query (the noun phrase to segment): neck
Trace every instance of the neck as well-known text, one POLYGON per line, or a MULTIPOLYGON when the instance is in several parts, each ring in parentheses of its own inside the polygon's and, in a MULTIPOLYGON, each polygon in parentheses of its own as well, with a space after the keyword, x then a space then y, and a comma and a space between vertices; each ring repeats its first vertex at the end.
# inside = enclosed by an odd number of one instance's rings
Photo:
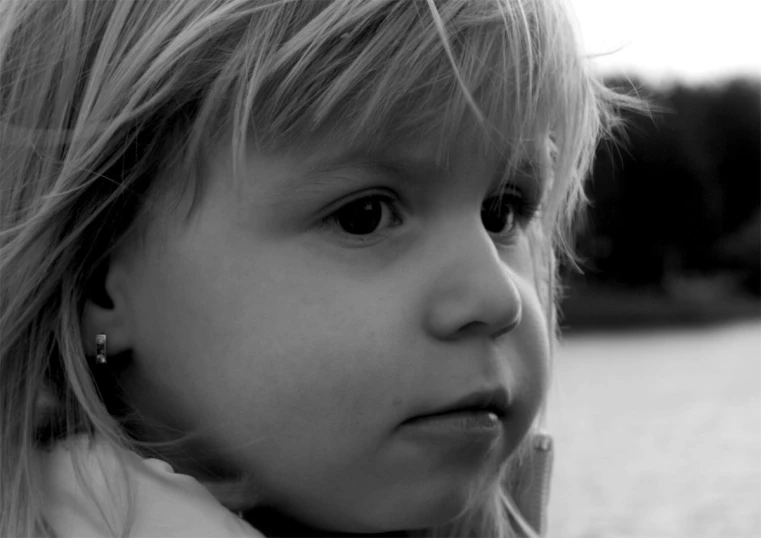
POLYGON ((342 538, 354 536, 359 536, 367 538, 376 537, 407 537, 406 533, 401 531, 376 534, 341 533, 336 531, 328 531, 305 525, 271 508, 256 508, 248 511, 243 514, 244 519, 260 532, 269 538, 281 538, 329 537, 342 538))

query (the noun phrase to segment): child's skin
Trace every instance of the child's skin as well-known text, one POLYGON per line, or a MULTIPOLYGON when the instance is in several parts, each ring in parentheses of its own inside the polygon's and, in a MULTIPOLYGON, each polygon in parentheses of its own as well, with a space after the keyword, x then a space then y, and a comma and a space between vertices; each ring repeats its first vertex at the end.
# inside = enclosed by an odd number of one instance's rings
MULTIPOLYGON (((545 314, 537 293, 525 221, 517 208, 512 231, 490 235, 480 215, 484 201, 495 195, 500 178, 498 154, 478 152, 465 136, 453 143, 448 167, 435 167, 434 137, 386 146, 382 153, 341 158, 349 144, 337 139, 276 153, 247 152, 242 184, 235 189, 226 145, 210 151, 206 193, 189 226, 167 200, 156 203, 145 242, 130 241, 111 257, 105 284, 112 304, 87 303, 84 316, 85 343, 97 332, 107 332, 110 356, 132 351, 122 378, 129 401, 150 418, 179 431, 198 432, 193 456, 218 472, 253 473, 258 502, 280 509, 313 526, 344 531, 376 532, 427 527, 446 522, 462 511, 469 496, 490 479, 528 431, 546 391, 549 338, 545 314), (441 408, 475 391, 505 388, 512 405, 492 450, 459 442, 436 442, 399 426, 408 418, 441 408), (330 219, 342 206, 371 195, 376 201, 354 218, 330 219), (352 236, 340 226, 348 220, 375 232, 352 236), (387 164, 374 167, 367 159, 387 164)), ((528 199, 542 196, 531 177, 516 183, 528 199)))

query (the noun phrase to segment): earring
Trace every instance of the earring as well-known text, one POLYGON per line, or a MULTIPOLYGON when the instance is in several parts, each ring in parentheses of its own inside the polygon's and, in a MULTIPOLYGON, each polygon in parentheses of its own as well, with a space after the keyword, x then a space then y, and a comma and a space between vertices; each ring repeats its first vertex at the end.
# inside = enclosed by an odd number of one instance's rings
POLYGON ((100 365, 104 365, 107 363, 106 344, 107 339, 106 334, 96 334, 96 363, 100 365))

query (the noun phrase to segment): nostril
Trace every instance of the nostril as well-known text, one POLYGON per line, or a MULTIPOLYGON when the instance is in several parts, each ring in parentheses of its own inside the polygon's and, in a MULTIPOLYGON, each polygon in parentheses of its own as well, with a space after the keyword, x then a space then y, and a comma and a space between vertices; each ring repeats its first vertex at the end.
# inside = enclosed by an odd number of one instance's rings
POLYGON ((522 317, 522 311, 520 308, 515 315, 511 317, 511 319, 505 323, 501 324, 497 326, 495 331, 491 335, 492 339, 496 340, 505 335, 513 331, 520 324, 522 317))

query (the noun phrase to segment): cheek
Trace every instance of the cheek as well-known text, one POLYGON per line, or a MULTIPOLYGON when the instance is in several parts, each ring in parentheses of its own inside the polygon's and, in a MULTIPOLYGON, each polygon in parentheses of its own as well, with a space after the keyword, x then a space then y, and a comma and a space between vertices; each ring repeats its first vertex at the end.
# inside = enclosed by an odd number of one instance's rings
POLYGON ((519 350, 517 354, 522 359, 516 373, 519 378, 517 385, 529 411, 534 416, 544 401, 548 390, 550 375, 551 350, 553 342, 553 336, 545 312, 546 306, 540 301, 537 291, 532 283, 524 281, 523 285, 527 291, 523 294, 523 314, 520 326, 516 329, 515 342, 519 350))
POLYGON ((403 386, 404 356, 398 351, 404 337, 394 324, 398 317, 389 313, 400 308, 372 297, 371 291, 361 288, 349 289, 345 281, 335 288, 323 281, 319 286, 310 287, 300 297, 281 299, 274 315, 267 318, 265 327, 257 328, 256 334, 262 336, 249 338, 247 347, 260 349, 261 355, 260 367, 271 377, 262 383, 269 399, 278 402, 283 416, 294 421, 319 417, 335 436, 344 436, 348 430, 359 439, 358 431, 368 430, 367 436, 378 436, 378 422, 385 419, 376 409, 390 409, 396 393, 403 386))
POLYGON ((554 333, 548 318, 553 308, 547 286, 547 273, 549 264, 544 262, 532 246, 531 240, 534 231, 528 230, 508 252, 503 259, 512 272, 521 297, 522 305, 522 314, 521 323, 507 339, 511 348, 506 355, 518 358, 511 366, 511 370, 524 414, 532 420, 545 400, 549 385, 551 352, 554 341, 554 333))
POLYGON ((260 270, 254 279, 251 273, 209 279, 177 275, 173 282, 184 281, 182 289, 167 282, 149 296, 173 307, 162 310, 164 322, 156 314, 146 321, 146 360, 162 381, 163 398, 191 428, 213 428, 223 443, 238 447, 262 435, 292 440, 319 453, 318 443, 329 443, 332 451, 350 431, 355 443, 374 425, 376 433, 367 433, 369 444, 378 433, 378 423, 372 422, 376 407, 391 409, 399 384, 393 374, 402 372, 401 355, 388 347, 400 337, 392 337, 390 320, 397 319, 386 312, 399 309, 398 305, 385 304, 362 286, 351 289, 345 280, 338 283, 327 277, 318 278, 304 274, 285 278, 282 271, 267 279, 260 270), (171 333, 150 332, 152 328, 171 320, 171 333))

